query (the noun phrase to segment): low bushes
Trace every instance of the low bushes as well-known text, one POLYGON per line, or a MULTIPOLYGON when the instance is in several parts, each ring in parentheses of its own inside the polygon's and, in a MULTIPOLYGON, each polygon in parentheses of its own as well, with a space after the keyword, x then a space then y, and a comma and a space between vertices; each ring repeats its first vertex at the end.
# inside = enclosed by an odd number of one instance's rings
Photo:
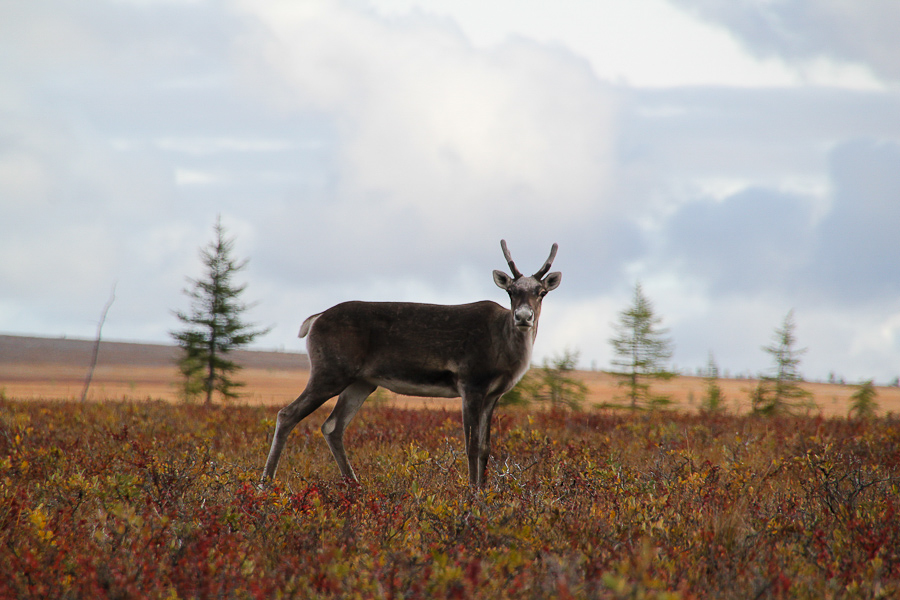
POLYGON ((0 400, 0 597, 91 598, 533 598, 556 597, 618 598, 889 597, 900 594, 900 423, 887 418, 862 421, 602 412, 506 412, 495 417, 489 485, 479 492, 468 488, 459 413, 403 410, 377 405, 365 408, 347 433, 347 449, 363 485, 344 484, 318 431, 324 413, 300 424, 291 437, 275 483, 261 490, 257 485, 274 425, 273 408, 183 406, 152 402, 88 404, 0 400))

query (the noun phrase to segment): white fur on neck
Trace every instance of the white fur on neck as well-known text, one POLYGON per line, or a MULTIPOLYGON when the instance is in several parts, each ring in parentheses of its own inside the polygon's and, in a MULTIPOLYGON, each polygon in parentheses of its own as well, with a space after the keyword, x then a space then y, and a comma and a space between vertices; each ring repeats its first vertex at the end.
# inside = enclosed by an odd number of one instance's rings
POLYGON ((513 376, 512 386, 516 385, 524 376, 530 368, 536 330, 536 328, 532 328, 532 330, 525 335, 525 355, 518 369, 513 376))

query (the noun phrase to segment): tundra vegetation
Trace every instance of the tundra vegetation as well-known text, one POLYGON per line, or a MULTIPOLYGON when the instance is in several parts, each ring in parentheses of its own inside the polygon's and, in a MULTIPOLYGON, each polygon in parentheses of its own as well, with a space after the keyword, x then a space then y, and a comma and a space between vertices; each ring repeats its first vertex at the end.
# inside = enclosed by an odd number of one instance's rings
POLYGON ((268 407, 122 402, 19 401, 0 399, 0 597, 9 598, 707 598, 871 598, 900 596, 900 421, 892 417, 830 420, 779 414, 766 418, 707 413, 501 409, 495 417, 493 453, 484 489, 471 488, 465 475, 466 456, 459 411, 404 410, 377 403, 361 413, 348 433, 355 459, 368 475, 363 486, 342 482, 318 429, 326 415, 317 413, 296 427, 294 442, 284 454, 279 479, 260 489, 256 484, 274 424, 268 407))

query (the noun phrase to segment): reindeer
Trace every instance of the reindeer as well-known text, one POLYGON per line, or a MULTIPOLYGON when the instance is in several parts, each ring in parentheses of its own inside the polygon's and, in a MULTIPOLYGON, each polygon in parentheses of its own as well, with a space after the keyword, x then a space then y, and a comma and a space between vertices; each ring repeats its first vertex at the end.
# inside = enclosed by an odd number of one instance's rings
POLYGON ((298 398, 278 412, 274 436, 262 478, 263 482, 273 478, 289 433, 299 422, 337 394, 337 402, 321 429, 343 477, 358 482, 344 450, 343 437, 345 429, 368 396, 379 386, 403 395, 462 398, 462 412, 470 485, 481 487, 485 482, 485 471, 490 452, 490 431, 492 414, 499 398, 516 384, 529 369, 543 297, 561 283, 561 272, 547 274, 559 248, 554 242, 548 259, 535 274, 526 278, 515 266, 504 239, 500 243, 513 277, 500 270, 493 270, 494 283, 508 293, 511 303, 510 311, 489 300, 454 306, 398 302, 344 302, 304 320, 298 337, 307 337, 311 372, 308 384, 298 398))

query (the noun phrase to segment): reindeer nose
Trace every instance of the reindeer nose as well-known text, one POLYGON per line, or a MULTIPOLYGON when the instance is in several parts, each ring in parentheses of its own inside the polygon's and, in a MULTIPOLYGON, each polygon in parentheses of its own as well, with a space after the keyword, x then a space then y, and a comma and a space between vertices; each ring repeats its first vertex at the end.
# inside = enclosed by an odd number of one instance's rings
POLYGON ((514 317, 515 325, 519 327, 532 327, 534 324, 534 312, 529 306, 519 306, 514 313, 514 317))

